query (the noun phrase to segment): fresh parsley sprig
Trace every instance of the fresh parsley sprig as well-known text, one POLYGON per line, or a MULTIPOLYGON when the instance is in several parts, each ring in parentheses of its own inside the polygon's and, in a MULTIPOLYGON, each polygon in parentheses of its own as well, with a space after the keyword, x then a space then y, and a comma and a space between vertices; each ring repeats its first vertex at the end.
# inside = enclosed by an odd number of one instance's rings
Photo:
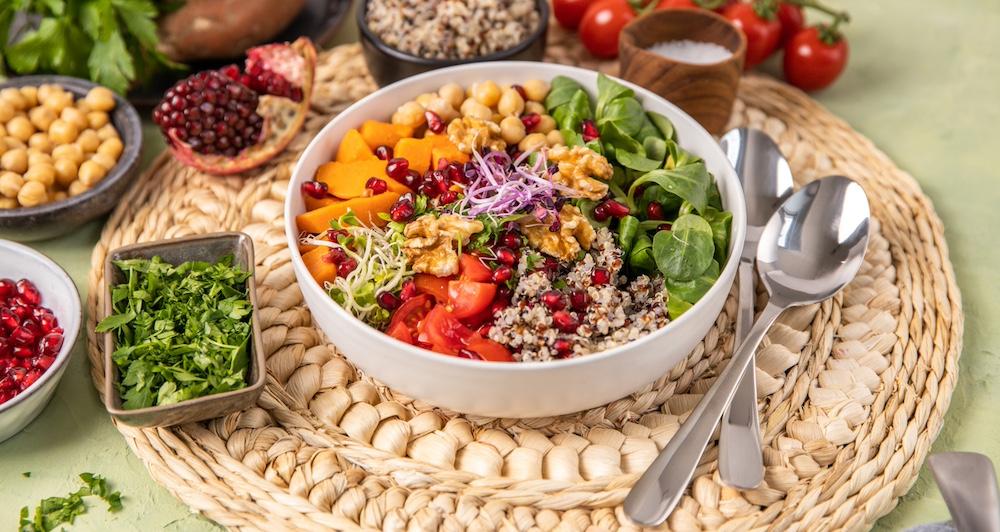
POLYGON ((23 507, 20 512, 18 532, 48 532, 63 524, 72 524, 76 517, 86 512, 87 508, 83 500, 85 496, 98 496, 108 504, 108 511, 115 512, 122 510, 121 494, 110 489, 106 480, 102 476, 89 473, 83 473, 78 476, 84 485, 78 490, 63 497, 49 497, 42 500, 35 509, 33 516, 29 511, 29 507, 23 507))

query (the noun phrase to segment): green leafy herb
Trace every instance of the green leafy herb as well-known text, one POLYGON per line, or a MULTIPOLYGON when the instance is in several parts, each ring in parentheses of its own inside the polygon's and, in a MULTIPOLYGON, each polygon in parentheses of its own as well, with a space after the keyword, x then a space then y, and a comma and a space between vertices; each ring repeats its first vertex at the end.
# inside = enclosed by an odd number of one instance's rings
POLYGON ((633 182, 629 190, 629 198, 633 197, 641 184, 652 183, 660 186, 666 191, 679 197, 693 205, 698 212, 703 212, 708 206, 708 195, 712 178, 702 162, 670 170, 664 169, 655 170, 645 174, 633 182))
POLYGON ((676 141, 676 132, 670 120, 661 114, 651 111, 647 111, 646 115, 651 122, 658 129, 661 134, 663 139, 676 141))
POLYGON ((645 231, 640 231, 632 247, 629 257, 629 266, 634 269, 639 271, 652 272, 656 270, 656 264, 653 256, 652 245, 652 240, 645 231))
POLYGON ((709 207, 704 214, 704 218, 708 221, 712 229, 715 252, 714 258, 721 264, 725 262, 726 257, 728 253, 731 230, 732 218, 732 213, 727 211, 719 211, 713 207, 709 207))
POLYGON ((689 281, 694 279, 705 271, 711 264, 714 254, 714 246, 711 226, 704 218, 692 214, 682 216, 675 220, 670 231, 658 231, 653 238, 653 254, 657 267, 664 275, 666 279, 676 281, 689 281))
POLYGON ((617 233, 618 244, 624 256, 629 255, 639 231, 639 219, 633 216, 627 215, 622 218, 619 222, 617 233))
POLYGON ((18 532, 48 532, 63 524, 72 524, 76 517, 86 512, 87 508, 82 497, 91 496, 98 496, 108 503, 108 511, 115 512, 122 509, 121 494, 116 491, 111 491, 103 477, 89 473, 81 473, 80 478, 84 485, 78 490, 64 497, 51 497, 43 499, 35 509, 33 517, 28 507, 21 508, 18 532))
POLYGON ((244 388, 249 367, 250 320, 252 308, 245 285, 250 273, 232 265, 232 257, 225 257, 217 263, 187 262, 176 267, 155 256, 153 260, 131 259, 114 262, 128 280, 112 289, 113 314, 97 325, 97 333, 114 333, 117 347, 112 357, 122 377, 118 385, 124 408, 131 409, 175 403, 197 397, 244 388))
POLYGON ((22 472, 22 477, 26 478, 30 478, 31 477, 31 473, 30 471, 28 472, 22 472))
POLYGON ((594 116, 590 106, 590 98, 584 90, 581 89, 576 92, 568 103, 557 108, 552 115, 557 124, 560 129, 575 130, 579 129, 584 120, 590 119, 594 116))
POLYGON ((550 90, 544 102, 547 109, 551 115, 556 108, 560 107, 569 103, 577 92, 583 90, 583 86, 574 80, 565 76, 557 76, 551 81, 550 90))
POLYGON ((620 150, 616 150, 615 155, 618 162, 626 168, 643 172, 649 172, 658 169, 662 163, 662 158, 658 160, 645 157, 641 155, 620 150))

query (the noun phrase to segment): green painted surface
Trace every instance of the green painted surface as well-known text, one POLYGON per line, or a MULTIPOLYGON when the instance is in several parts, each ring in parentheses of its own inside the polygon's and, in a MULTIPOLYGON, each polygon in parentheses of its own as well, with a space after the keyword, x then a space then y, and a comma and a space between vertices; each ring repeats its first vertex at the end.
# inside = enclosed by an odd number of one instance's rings
MULTIPOLYGON (((1000 392, 1000 330, 1000 290, 995 269, 1000 257, 995 235, 1000 222, 1000 170, 993 158, 1000 146, 1000 108, 997 104, 1000 68, 994 51, 1000 47, 1000 8, 994 0, 968 0, 931 10, 918 8, 909 0, 839 0, 834 3, 850 8, 854 21, 847 31, 853 48, 849 69, 837 85, 816 97, 882 148, 900 166, 914 175, 931 197, 946 225, 946 234, 964 298, 966 333, 958 387, 935 450, 976 450, 1000 462, 1000 425, 992 403, 1000 392)), ((23 433, 0 445, 0 529, 13 529, 20 506, 36 503, 42 497, 67 494, 77 488, 76 474, 85 470, 103 474, 125 495, 125 509, 117 515, 107 514, 102 505, 92 503, 90 513, 79 518, 72 530, 212 530, 217 527, 196 516, 152 480, 110 423, 90 382, 85 352, 80 344, 52 403, 23 433)), ((891 530, 947 518, 947 511, 926 470, 896 510, 879 522, 880 529, 891 530)), ((99 235, 99 223, 93 223, 62 238, 36 246, 67 268, 84 293, 91 250, 99 235)), ((349 20, 339 41, 350 40, 355 33, 349 20)))

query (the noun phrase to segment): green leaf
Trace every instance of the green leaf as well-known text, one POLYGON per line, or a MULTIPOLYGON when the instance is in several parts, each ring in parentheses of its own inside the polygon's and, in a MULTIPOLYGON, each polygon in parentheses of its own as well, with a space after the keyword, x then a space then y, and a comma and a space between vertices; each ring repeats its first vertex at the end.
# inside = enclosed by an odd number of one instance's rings
POLYGON ((640 231, 635 241, 629 254, 629 266, 633 269, 639 271, 652 272, 656 270, 656 266, 652 251, 652 241, 645 231, 640 231))
POLYGON ((614 122, 605 122, 597 126, 601 135, 601 142, 605 147, 606 153, 615 153, 619 150, 626 152, 645 156, 644 148, 641 144, 625 132, 614 122))
POLYGON ((642 106, 635 98, 619 98, 607 104, 602 115, 598 115, 598 126, 604 123, 611 122, 615 123, 623 133, 631 137, 635 138, 644 125, 645 119, 642 106))
POLYGON ((666 191, 671 193, 692 204, 698 212, 702 212, 708 207, 708 192, 713 179, 702 162, 670 170, 666 169, 658 169, 645 174, 633 182, 629 190, 629 197, 633 197, 639 186, 646 183, 650 183, 658 185, 666 191))
POLYGON ((643 147, 647 158, 656 161, 658 165, 662 165, 667 153, 666 142, 662 139, 652 136, 646 136, 643 141, 643 147))
POLYGON ((557 76, 551 80, 550 89, 544 103, 550 115, 558 108, 569 103, 577 92, 584 90, 582 85, 574 80, 565 76, 557 76))
POLYGON ((659 168, 662 163, 662 159, 658 160, 645 157, 641 155, 620 150, 615 150, 615 157, 617 162, 626 168, 643 172, 648 172, 659 168))
POLYGON ((668 317, 672 320, 676 320, 693 306, 693 304, 678 297, 668 297, 667 307, 668 317))
POLYGON ((663 139, 676 141, 675 133, 676 134, 675 130, 671 121, 661 114, 651 111, 647 111, 646 115, 659 131, 662 135, 663 139))
MULTIPOLYGON (((599 73, 597 81, 598 92, 596 112, 596 116, 600 118, 604 117, 606 111, 605 110, 609 104, 619 98, 628 98, 634 96, 634 92, 630 89, 618 83, 603 73, 599 73)), ((641 105, 639 112, 642 112, 641 105)))
POLYGON ((657 266, 667 279, 678 281, 689 281, 694 279, 708 268, 713 260, 714 250, 713 237, 711 227, 706 220, 696 215, 685 215, 675 220, 671 231, 658 231, 653 238, 653 256, 657 266))
POLYGON ((132 58, 128 52, 121 34, 116 31, 111 33, 108 39, 95 42, 87 62, 90 72, 90 77, 96 82, 102 84, 119 93, 123 93, 128 89, 130 80, 135 79, 135 70, 132 58))
POLYGON ((622 218, 619 222, 617 232, 617 242, 623 256, 628 256, 631 250, 639 232, 639 221, 635 216, 627 215, 622 218))
POLYGON ((115 19, 115 13, 112 9, 110 0, 92 0, 82 3, 79 13, 81 29, 94 41, 101 41, 109 39, 112 33, 117 27, 117 23, 115 19))
POLYGON ((698 302, 716 282, 720 274, 720 268, 719 263, 713 260, 708 268, 701 274, 694 279, 689 281, 679 281, 671 279, 666 279, 666 285, 670 298, 677 298, 692 304, 698 302))
POLYGON ((154 21, 158 14, 155 6, 147 0, 111 0, 118 15, 128 30, 146 50, 155 50, 158 42, 156 25, 154 21))
POLYGON ((122 327, 136 318, 136 313, 129 311, 123 314, 116 314, 110 315, 101 321, 96 327, 95 331, 99 333, 105 333, 122 327))
POLYGON ((593 115, 590 105, 590 99, 586 92, 581 89, 574 94, 568 103, 555 109, 552 115, 560 129, 565 129, 578 131, 583 121, 587 119, 592 119, 593 115))
POLYGON ((715 260, 721 264, 725 262, 728 254, 732 220, 733 216, 731 212, 725 211, 720 211, 710 206, 704 214, 704 218, 708 221, 712 229, 715 249, 715 260))

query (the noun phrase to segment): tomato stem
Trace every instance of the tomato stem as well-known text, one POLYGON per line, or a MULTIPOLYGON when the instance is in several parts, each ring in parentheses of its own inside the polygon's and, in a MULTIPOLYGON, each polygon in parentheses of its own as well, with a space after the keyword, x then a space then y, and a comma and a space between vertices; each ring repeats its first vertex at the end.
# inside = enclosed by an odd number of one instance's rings
POLYGON ((727 2, 727 0, 694 0, 695 4, 702 8, 710 10, 714 10, 724 6, 727 2))
POLYGON ((819 0, 783 0, 784 2, 806 8, 814 9, 830 16, 834 19, 830 29, 835 29, 842 22, 846 23, 850 21, 850 17, 848 12, 844 10, 837 10, 820 2, 819 0))

